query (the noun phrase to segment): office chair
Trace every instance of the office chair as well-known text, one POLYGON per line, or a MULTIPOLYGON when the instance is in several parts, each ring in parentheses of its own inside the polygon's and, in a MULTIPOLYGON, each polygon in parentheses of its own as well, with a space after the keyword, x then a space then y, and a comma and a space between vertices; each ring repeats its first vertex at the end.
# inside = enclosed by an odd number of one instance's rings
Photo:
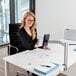
POLYGON ((39 76, 35 74, 28 71, 26 71, 25 75, 23 72, 19 71, 17 71, 16 76, 39 76))
POLYGON ((32 73, 27 71, 25 74, 23 72, 19 71, 17 71, 16 76, 35 76, 33 75, 32 74, 32 73))
POLYGON ((19 52, 24 50, 23 45, 20 43, 22 43, 19 38, 17 34, 19 27, 21 24, 19 23, 15 23, 17 24, 9 24, 9 40, 10 42, 8 48, 8 55, 12 55, 19 52))

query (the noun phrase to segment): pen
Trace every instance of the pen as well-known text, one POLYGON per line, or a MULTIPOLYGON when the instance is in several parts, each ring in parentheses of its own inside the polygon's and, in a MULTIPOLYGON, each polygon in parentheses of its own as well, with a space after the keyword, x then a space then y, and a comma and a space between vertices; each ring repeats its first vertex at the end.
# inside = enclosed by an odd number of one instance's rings
POLYGON ((41 65, 41 66, 50 68, 52 66, 46 65, 41 65))

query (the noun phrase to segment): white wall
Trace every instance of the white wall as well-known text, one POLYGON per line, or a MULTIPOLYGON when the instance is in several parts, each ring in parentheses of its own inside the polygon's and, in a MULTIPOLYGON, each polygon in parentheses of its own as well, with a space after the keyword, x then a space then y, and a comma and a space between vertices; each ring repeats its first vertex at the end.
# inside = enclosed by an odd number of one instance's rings
POLYGON ((76 29, 76 0, 36 0, 36 14, 37 18, 38 30, 38 34, 40 35, 46 33, 51 33, 51 39, 58 39, 63 38, 63 34, 64 28, 66 28, 67 27, 76 29))

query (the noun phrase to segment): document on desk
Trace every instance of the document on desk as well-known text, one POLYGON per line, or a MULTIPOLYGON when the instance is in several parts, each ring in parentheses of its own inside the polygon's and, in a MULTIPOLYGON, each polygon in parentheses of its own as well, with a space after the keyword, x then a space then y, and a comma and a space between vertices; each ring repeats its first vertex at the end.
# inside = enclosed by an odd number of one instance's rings
POLYGON ((38 49, 36 49, 28 53, 27 54, 27 55, 36 57, 40 58, 47 57, 54 54, 54 52, 50 50, 38 49))
POLYGON ((51 62, 49 63, 45 63, 35 67, 34 70, 37 72, 45 75, 55 70, 59 67, 59 66, 60 65, 55 63, 51 62))

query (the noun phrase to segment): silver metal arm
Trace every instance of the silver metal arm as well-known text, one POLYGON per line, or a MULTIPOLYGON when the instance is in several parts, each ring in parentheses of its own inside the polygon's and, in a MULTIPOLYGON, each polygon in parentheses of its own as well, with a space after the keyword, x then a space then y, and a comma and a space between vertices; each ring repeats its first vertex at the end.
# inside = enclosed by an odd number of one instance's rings
MULTIPOLYGON (((11 47, 12 47, 16 49, 18 54, 19 49, 15 46, 9 44, 8 46, 10 50, 10 48, 11 47)), ((9 54, 10 54, 10 52, 9 50, 9 54)))
POLYGON ((17 71, 16 76, 28 76, 26 75, 22 72, 21 71, 17 71))
POLYGON ((33 76, 31 72, 27 71, 24 72, 26 73, 20 72, 22 71, 17 71, 16 76, 33 76))
POLYGON ((68 43, 64 41, 56 40, 49 40, 49 43, 53 43, 60 44, 63 46, 64 46, 64 62, 65 70, 67 70, 68 58, 68 43))

